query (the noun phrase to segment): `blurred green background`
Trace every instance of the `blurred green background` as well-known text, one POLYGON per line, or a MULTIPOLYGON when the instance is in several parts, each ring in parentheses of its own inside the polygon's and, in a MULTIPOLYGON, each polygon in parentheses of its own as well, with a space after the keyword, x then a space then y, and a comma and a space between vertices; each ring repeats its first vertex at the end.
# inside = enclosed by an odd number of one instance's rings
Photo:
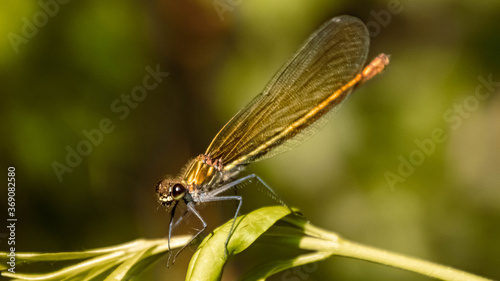
MULTIPOLYGON (((243 0, 187 1, 8 1, 0 3, 0 67, 2 138, 1 160, 5 175, 8 166, 16 166, 17 194, 17 250, 50 252, 79 250, 119 244, 141 237, 156 238, 166 236, 168 215, 156 202, 154 185, 167 174, 176 175, 189 159, 203 152, 225 122, 263 88, 275 72, 316 28, 331 17, 343 14, 356 16, 369 25, 372 39, 370 58, 381 52, 391 54, 391 63, 385 72, 356 91, 331 122, 308 142, 288 153, 251 165, 246 172, 256 172, 291 206, 298 207, 317 226, 337 232, 348 239, 448 265, 495 279, 500 278, 500 35, 499 27, 500 1, 330 1, 324 0, 296 1, 243 0), (69 146, 74 149, 87 138, 82 130, 93 131, 105 117, 111 120, 114 130, 103 137, 71 172, 63 172, 60 181, 53 168, 54 161, 65 164, 69 146), (121 95, 130 95, 134 87, 142 85, 149 65, 170 75, 130 107, 127 115, 112 108, 112 104, 124 106, 121 95), (414 157, 413 170, 391 185, 386 178, 388 173, 401 176, 398 166, 414 157), (444 142, 429 144, 425 155, 416 143, 431 138, 434 130, 442 130, 447 138, 444 142), (493 81, 486 88, 480 79, 493 81)), ((429 280, 422 276, 361 261, 333 257, 312 267, 277 275, 271 280, 429 280)), ((173 268, 166 269, 166 258, 155 264, 141 276, 140 280, 183 280, 192 250, 186 250, 173 268)), ((251 264, 270 253, 253 252, 245 262, 229 264, 224 275, 225 280, 234 280, 251 264)), ((206 216, 210 225, 215 226, 230 218, 233 205, 212 207, 206 216)), ((245 197, 244 204, 247 211, 261 206, 264 194, 255 192, 245 197)), ((6 213, 7 188, 3 188, 1 213, 6 213)), ((5 251, 6 241, 1 239, 1 248, 5 251)), ((186 227, 178 233, 191 231, 186 227)))

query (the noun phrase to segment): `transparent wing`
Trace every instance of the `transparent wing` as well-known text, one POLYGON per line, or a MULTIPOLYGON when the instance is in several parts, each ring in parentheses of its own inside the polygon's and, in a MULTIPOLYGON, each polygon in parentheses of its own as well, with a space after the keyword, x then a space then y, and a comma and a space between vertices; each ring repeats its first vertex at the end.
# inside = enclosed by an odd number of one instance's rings
POLYGON ((346 98, 353 87, 343 87, 360 72, 366 60, 369 46, 369 36, 366 27, 359 19, 349 16, 340 16, 332 19, 320 27, 305 43, 289 61, 276 74, 262 92, 240 111, 224 126, 211 143, 206 152, 213 159, 220 159, 227 171, 238 165, 246 164, 269 157, 288 150, 301 143, 318 130, 327 121, 329 113, 346 98), (344 89, 340 94, 332 98, 332 94, 340 90, 344 89))

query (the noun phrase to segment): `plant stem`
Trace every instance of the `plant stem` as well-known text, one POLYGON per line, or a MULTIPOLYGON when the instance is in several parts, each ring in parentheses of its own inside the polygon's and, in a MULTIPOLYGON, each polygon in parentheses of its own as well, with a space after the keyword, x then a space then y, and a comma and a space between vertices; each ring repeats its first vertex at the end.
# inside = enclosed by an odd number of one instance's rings
POLYGON ((300 248, 322 252, 327 252, 333 255, 343 256, 373 262, 418 273, 443 280, 464 281, 485 281, 492 280, 446 266, 441 265, 415 258, 368 246, 346 240, 336 233, 324 230, 304 221, 300 218, 294 217, 286 217, 284 220, 296 227, 302 228, 307 236, 303 237, 300 241, 300 248))
POLYGON ((339 255, 370 261, 419 273, 432 277, 444 280, 467 281, 485 281, 490 279, 484 278, 446 266, 441 265, 418 259, 367 246, 341 239, 342 240, 338 241, 339 246, 336 252, 339 255))
POLYGON ((305 249, 330 252, 333 255, 348 257, 382 264, 418 273, 443 280, 464 281, 491 281, 491 279, 484 278, 476 275, 449 267, 395 253, 388 251, 348 241, 337 236, 335 241, 325 241, 324 239, 311 237, 304 237, 301 242, 301 248, 305 249))

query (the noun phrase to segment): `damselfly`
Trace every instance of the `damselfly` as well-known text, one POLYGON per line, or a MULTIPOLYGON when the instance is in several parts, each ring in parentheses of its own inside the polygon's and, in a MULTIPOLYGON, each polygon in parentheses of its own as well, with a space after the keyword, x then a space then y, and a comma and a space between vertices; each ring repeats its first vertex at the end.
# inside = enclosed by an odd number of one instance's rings
MULTIPOLYGON (((174 257, 174 262, 177 255, 205 229, 207 225, 195 206, 207 202, 232 200, 239 202, 234 217, 238 216, 242 202, 242 197, 237 195, 220 195, 231 188, 246 181, 257 180, 270 189, 257 175, 253 174, 237 179, 237 174, 241 172, 245 166, 253 162, 267 158, 288 150, 300 144, 320 128, 339 107, 340 103, 346 99, 353 89, 382 71, 389 62, 388 56, 381 54, 364 67, 369 47, 369 35, 366 27, 359 19, 349 16, 340 16, 331 19, 314 32, 290 60, 275 75, 261 93, 235 115, 219 132, 209 146, 207 150, 189 163, 185 172, 175 179, 166 178, 157 184, 156 189, 159 201, 171 211, 168 238, 170 243, 174 222, 174 215, 179 202, 185 202, 188 211, 199 219, 203 226, 192 238, 174 257)), ((230 237, 227 237, 226 247, 230 237)))

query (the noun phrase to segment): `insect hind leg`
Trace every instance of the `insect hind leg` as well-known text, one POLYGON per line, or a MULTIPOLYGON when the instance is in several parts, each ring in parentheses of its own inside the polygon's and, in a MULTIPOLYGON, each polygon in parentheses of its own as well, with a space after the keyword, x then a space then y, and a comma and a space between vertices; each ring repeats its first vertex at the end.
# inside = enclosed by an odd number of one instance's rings
MULTIPOLYGON (((256 174, 252 174, 243 178, 242 179, 242 180, 252 182, 254 179, 264 187, 265 187, 268 196, 275 201, 281 205, 286 207, 293 213, 297 213, 293 209, 286 204, 277 194, 264 180, 257 175, 256 174)), ((237 183, 238 184, 242 182, 237 183)))

